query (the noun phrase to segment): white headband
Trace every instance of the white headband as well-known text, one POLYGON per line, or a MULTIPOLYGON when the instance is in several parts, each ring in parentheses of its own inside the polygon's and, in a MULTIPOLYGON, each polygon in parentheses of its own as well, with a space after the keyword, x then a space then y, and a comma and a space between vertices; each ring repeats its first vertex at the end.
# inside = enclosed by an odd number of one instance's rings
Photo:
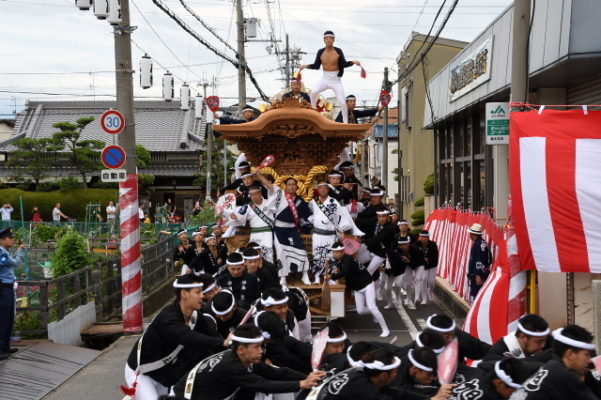
POLYGON ((217 311, 214 305, 214 301, 211 305, 211 308, 213 312, 217 315, 225 315, 232 311, 235 305, 235 299, 232 293, 228 290, 223 290, 223 292, 228 293, 231 295, 232 303, 229 307, 229 308, 224 311, 217 311))
POLYGON ((494 366, 495 372, 498 377, 507 385, 513 388, 518 389, 522 387, 522 385, 514 383, 512 379, 505 371, 500 368, 501 361, 497 361, 494 366))
POLYGON ((232 335, 232 341, 248 344, 259 343, 263 342, 264 340, 263 336, 254 338, 247 338, 241 337, 234 335, 232 335))
POLYGON ((335 35, 333 34, 327 33, 329 34, 324 34, 323 38, 324 36, 324 38, 327 37, 331 37, 335 38, 335 35))
POLYGON ((201 235, 202 233, 197 231, 193 233, 192 236, 193 238, 198 235, 201 235))
POLYGON ((419 236, 424 237, 429 237, 430 235, 429 233, 425 234, 427 233, 420 233, 419 236))
POLYGON ((451 326, 448 328, 442 328, 434 326, 431 322, 431 320, 436 314, 429 316, 426 322, 428 328, 432 329, 439 332, 447 333, 455 330, 456 329, 456 325, 454 321, 453 321, 451 326))
POLYGON ((408 357, 412 365, 422 370, 429 372, 433 372, 433 368, 428 367, 422 364, 415 360, 415 359, 413 356, 413 350, 410 350, 408 353, 408 357))
POLYGON ((227 264, 230 265, 242 265, 244 264, 244 260, 243 260, 239 262, 233 262, 227 261, 227 264))
POLYGON ((216 287, 216 283, 214 282, 205 289, 204 288, 203 293, 207 293, 214 289, 216 287))
POLYGON ((327 340, 327 343, 338 343, 343 342, 348 339, 346 333, 343 333, 343 335, 339 337, 332 338, 328 336, 327 340))
POLYGON ((212 239, 216 239, 216 237, 212 235, 210 236, 209 236, 204 239, 205 243, 209 243, 207 242, 212 239))
POLYGON ((363 361, 359 360, 353 360, 351 356, 350 355, 350 349, 352 348, 352 344, 351 346, 349 346, 346 353, 347 361, 348 361, 350 366, 356 368, 360 368, 364 367, 364 365, 363 361))
POLYGON ((346 248, 345 247, 344 245, 340 245, 342 246, 332 247, 331 250, 334 251, 342 251, 346 248))
POLYGON ((371 363, 364 363, 364 368, 373 369, 384 371, 386 371, 394 369, 400 366, 401 362, 401 361, 398 357, 394 357, 394 362, 391 364, 386 365, 380 361, 375 361, 371 363))
MULTIPOLYGON (((258 319, 261 314, 265 312, 266 311, 261 311, 257 313, 254 318, 254 325, 258 328, 260 329, 258 319)), ((264 339, 271 339, 271 336, 269 332, 261 330, 262 335, 264 339)))
POLYGON ((187 230, 183 230, 179 232, 178 235, 178 236, 184 233, 187 234, 187 230))
POLYGON ((260 298, 262 299, 260 301, 263 306, 267 307, 275 305, 279 305, 284 304, 288 302, 288 298, 286 295, 283 299, 277 300, 270 296, 265 299, 260 298))
POLYGON ((261 258, 261 256, 257 254, 258 255, 252 256, 243 256, 244 260, 253 260, 261 258))
POLYGON ((261 192, 261 190, 259 189, 250 189, 248 192, 249 194, 257 192, 261 192))
POLYGON ((247 177, 250 176, 254 176, 254 174, 252 173, 246 173, 242 175, 241 178, 247 177))
POLYGON ((440 354, 445 348, 444 346, 440 348, 436 349, 434 349, 429 346, 425 346, 421 340, 420 341, 420 337, 421 333, 416 336, 415 341, 419 348, 420 347, 427 347, 432 349, 436 354, 440 354))
POLYGON ((563 328, 559 328, 552 332, 552 335, 554 339, 562 343, 570 346, 587 350, 595 350, 596 345, 576 340, 563 335, 563 328))
POLYGON ((377 211, 376 214, 379 215, 388 215, 391 213, 387 210, 383 210, 381 211, 377 211))
POLYGON ((342 174, 332 173, 334 174, 329 174, 328 177, 338 177, 342 178, 342 174))
POLYGON ((198 282, 185 284, 179 283, 178 282, 176 279, 173 283, 173 287, 175 288, 182 289, 187 289, 200 287, 201 288, 203 287, 203 283, 198 282))
POLYGON ((254 246, 253 249, 258 250, 262 250, 261 246, 254 246))
POLYGON ((549 327, 544 331, 532 331, 527 329, 519 322, 517 322, 517 327, 519 331, 527 335, 532 336, 539 337, 548 336, 550 332, 551 332, 549 327))
POLYGON ((328 186, 330 185, 326 182, 323 182, 319 183, 316 185, 317 187, 322 186, 328 186))

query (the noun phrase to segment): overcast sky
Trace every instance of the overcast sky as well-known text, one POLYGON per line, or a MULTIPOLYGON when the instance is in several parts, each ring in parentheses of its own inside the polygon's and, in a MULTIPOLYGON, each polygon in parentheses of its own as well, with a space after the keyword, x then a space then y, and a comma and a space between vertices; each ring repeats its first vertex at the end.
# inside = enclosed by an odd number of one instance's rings
MULTIPOLYGON (((17 112, 25 106, 26 100, 49 100, 106 99, 115 94, 113 33, 109 23, 96 19, 91 11, 79 11, 72 0, 0 0, 0 36, 2 40, 0 70, 0 118, 10 117, 16 106, 17 112), (45 95, 21 92, 42 92, 62 95, 45 95)), ((336 46, 341 47, 348 59, 361 61, 367 71, 367 79, 361 79, 358 66, 347 69, 343 79, 346 91, 357 96, 360 104, 375 105, 380 88, 384 66, 391 68, 391 79, 397 76, 395 61, 412 30, 426 34, 443 0, 328 0, 252 0, 243 2, 245 17, 257 17, 260 21, 258 39, 266 39, 273 33, 278 40, 289 34, 291 47, 298 47, 307 54, 303 56, 303 64, 312 62, 318 49, 323 46, 322 33, 329 28, 337 34, 336 46)), ((138 70, 140 57, 146 52, 154 59, 154 88, 144 90, 139 87, 137 72, 135 78, 135 98, 161 98, 160 81, 166 67, 175 75, 177 98, 182 81, 189 82, 195 94, 203 80, 211 81, 214 76, 218 85, 207 90, 222 97, 223 104, 235 104, 237 95, 237 73, 233 66, 210 52, 184 31, 150 0, 130 0, 132 25, 139 27, 133 34, 133 65, 138 70)), ((441 36, 470 42, 510 4, 511 0, 461 0, 441 36)), ((198 15, 235 48, 235 14, 232 0, 185 0, 198 15)), ((246 56, 262 90, 270 96, 282 89, 276 54, 269 55, 265 48, 269 43, 254 42, 246 44, 246 56)), ((161 0, 204 38, 229 56, 234 56, 182 7, 179 0, 161 0)), ((311 88, 322 72, 306 70, 302 80, 311 88)), ((247 96, 257 96, 257 92, 249 81, 247 85, 247 96)), ((443 18, 453 0, 448 0, 439 21, 443 18)))

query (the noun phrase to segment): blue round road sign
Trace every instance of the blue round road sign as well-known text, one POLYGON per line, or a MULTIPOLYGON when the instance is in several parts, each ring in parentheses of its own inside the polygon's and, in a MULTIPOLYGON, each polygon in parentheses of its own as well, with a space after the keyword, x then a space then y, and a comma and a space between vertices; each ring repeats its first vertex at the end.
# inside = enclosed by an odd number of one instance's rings
POLYGON ((117 145, 109 145, 102 150, 101 155, 101 160, 104 165, 108 168, 112 169, 116 169, 120 168, 125 164, 126 160, 126 154, 123 148, 117 145))

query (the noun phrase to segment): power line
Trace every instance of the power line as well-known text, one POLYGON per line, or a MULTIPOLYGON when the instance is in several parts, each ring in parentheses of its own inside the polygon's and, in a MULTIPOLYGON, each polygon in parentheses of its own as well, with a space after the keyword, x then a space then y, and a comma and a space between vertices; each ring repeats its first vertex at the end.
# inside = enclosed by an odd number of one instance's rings
POLYGON ((244 60, 241 60, 237 53, 237 60, 235 60, 221 52, 205 40, 176 15, 172 10, 163 4, 161 0, 152 0, 154 4, 166 13, 171 18, 183 29, 191 35, 198 41, 214 53, 232 64, 237 68, 244 68, 248 74, 251 81, 259 93, 263 100, 268 101, 268 97, 260 88, 251 70, 244 60))
MULTIPOLYGON (((131 1, 131 2, 134 6, 140 15, 161 42, 181 65, 184 66, 186 65, 175 53, 167 44, 161 37, 138 7, 136 3, 132 0, 131 1)), ((194 75, 201 80, 203 79, 191 69, 187 67, 185 68, 194 75)))

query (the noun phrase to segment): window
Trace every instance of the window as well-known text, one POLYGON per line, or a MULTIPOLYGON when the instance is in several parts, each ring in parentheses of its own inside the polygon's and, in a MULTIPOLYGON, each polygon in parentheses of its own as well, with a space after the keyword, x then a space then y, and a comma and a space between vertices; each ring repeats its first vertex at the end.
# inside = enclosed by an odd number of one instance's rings
POLYGON ((401 90, 401 121, 406 123, 406 127, 411 127, 410 108, 410 93, 408 88, 405 85, 401 90))

